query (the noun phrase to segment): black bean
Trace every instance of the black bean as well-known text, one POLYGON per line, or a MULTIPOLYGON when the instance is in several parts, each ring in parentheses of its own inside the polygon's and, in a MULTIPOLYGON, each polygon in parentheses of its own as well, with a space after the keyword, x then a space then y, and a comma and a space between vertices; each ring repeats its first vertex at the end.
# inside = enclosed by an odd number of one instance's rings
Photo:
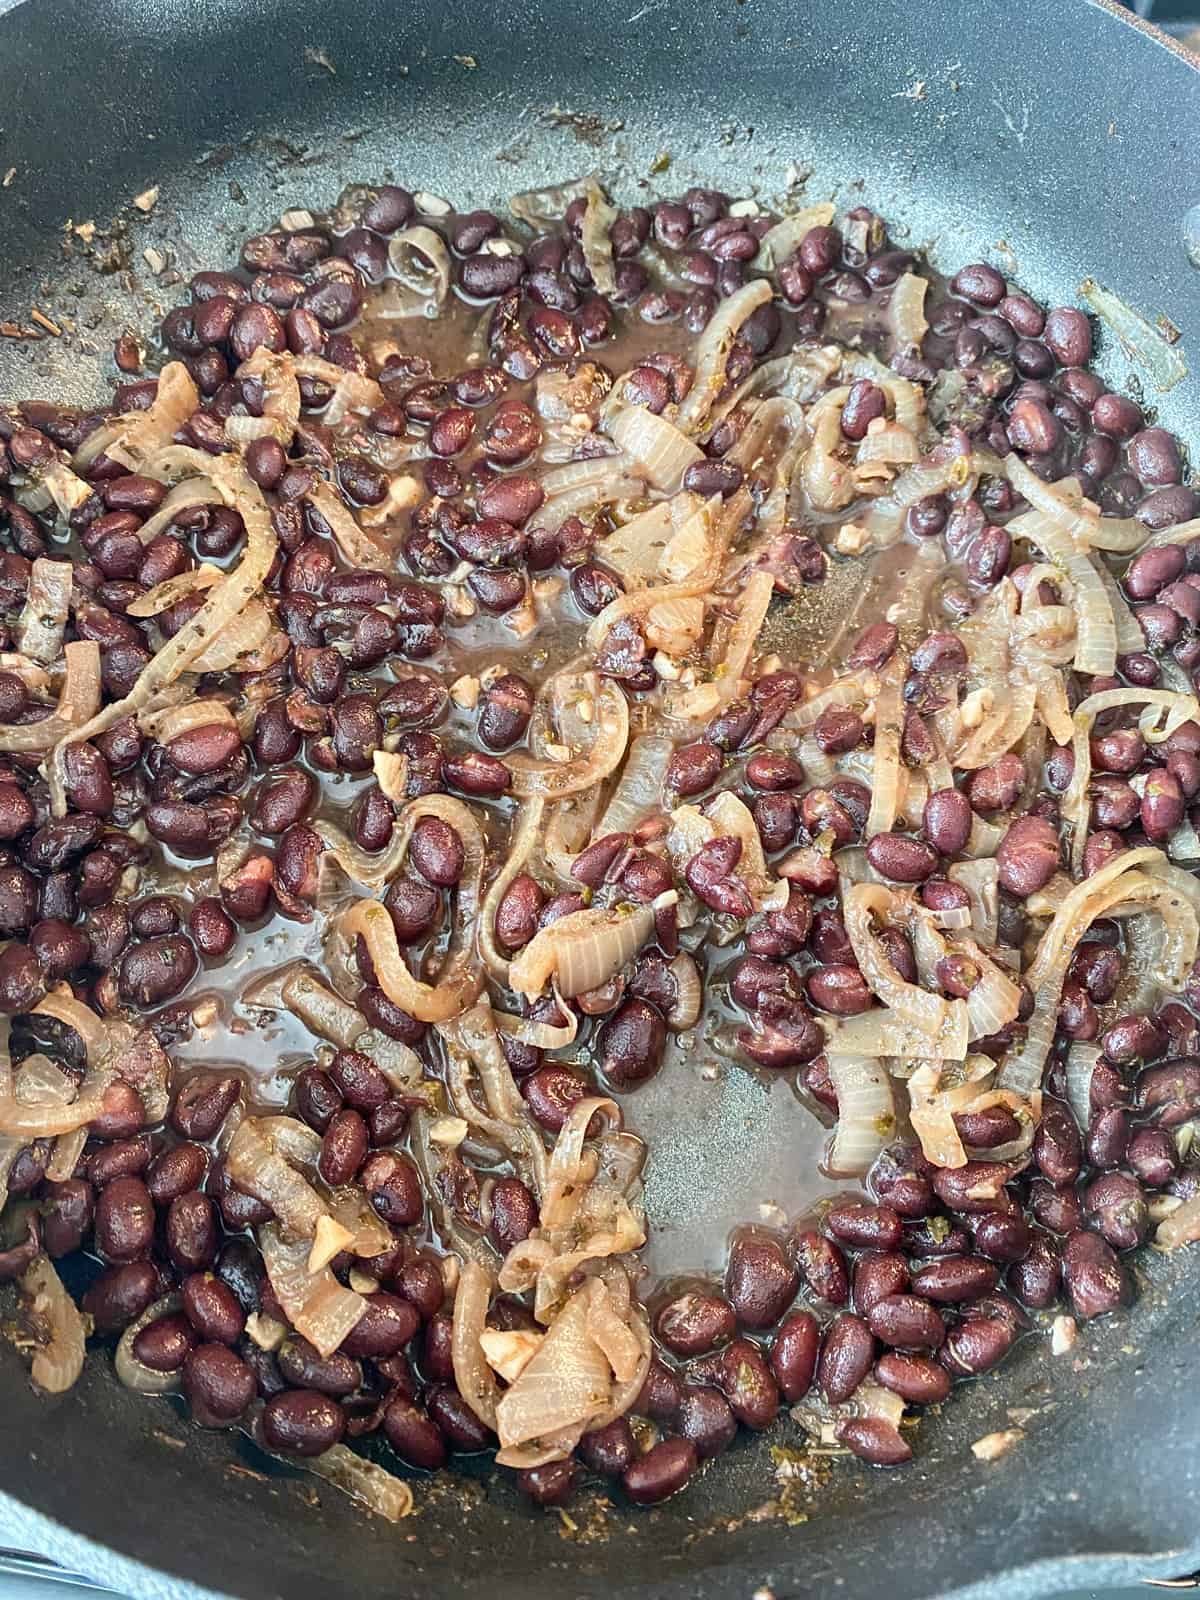
POLYGON ((840 1313, 826 1331, 817 1369, 817 1381, 828 1404, 838 1404, 850 1398, 871 1369, 874 1357, 874 1339, 866 1322, 852 1313, 840 1313))

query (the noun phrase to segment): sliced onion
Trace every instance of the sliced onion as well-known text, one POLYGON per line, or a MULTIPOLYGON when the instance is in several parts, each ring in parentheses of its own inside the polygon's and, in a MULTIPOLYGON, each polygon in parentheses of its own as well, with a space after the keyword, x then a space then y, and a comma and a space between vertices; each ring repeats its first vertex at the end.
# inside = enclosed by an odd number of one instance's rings
POLYGON ((477 1260, 468 1257, 463 1263, 455 1295, 452 1324, 452 1360, 455 1382, 464 1399, 478 1419, 491 1429, 496 1430, 499 1391, 495 1378, 485 1359, 480 1341, 485 1327, 494 1281, 491 1273, 477 1260))
POLYGON ((352 567, 376 569, 389 564, 388 553, 382 545, 362 528, 352 512, 332 486, 324 480, 318 480, 305 498, 329 527, 340 553, 352 567))
POLYGON ((467 805, 445 795, 429 795, 413 800, 397 819, 392 840, 400 839, 405 850, 419 820, 430 815, 450 824, 464 846, 464 866, 455 895, 451 936, 435 986, 413 978, 402 958, 389 912, 379 901, 360 900, 342 915, 342 929, 351 938, 360 933, 366 944, 381 987, 393 1002, 425 1022, 444 1022, 472 1004, 482 988, 483 970, 474 957, 474 934, 480 910, 484 846, 482 831, 467 805))
POLYGON ((500 904, 512 883, 524 870, 539 841, 544 825, 545 801, 539 796, 533 796, 522 803, 511 830, 504 862, 488 889, 481 908, 476 938, 478 951, 490 974, 501 983, 507 982, 511 959, 501 948, 496 934, 495 921, 500 904))
POLYGON ((115 1354, 115 1369, 120 1382, 136 1392, 146 1395, 161 1395, 179 1392, 182 1387, 182 1370, 168 1371, 156 1371, 139 1361, 133 1351, 134 1342, 143 1329, 167 1315, 179 1312, 182 1308, 182 1296, 177 1292, 172 1292, 154 1302, 126 1327, 119 1340, 115 1354))
POLYGON ((969 895, 972 927, 977 938, 988 947, 994 945, 998 936, 999 900, 998 867, 991 851, 988 858, 953 864, 948 870, 947 878, 959 886, 969 895))
POLYGON ((874 916, 887 923, 900 898, 884 885, 860 884, 848 888, 843 896, 843 914, 848 937, 868 986, 892 1011, 929 1035, 929 1046, 925 1055, 962 1059, 967 1043, 966 1008, 962 1000, 949 1000, 903 980, 873 928, 874 916))
POLYGON ((612 296, 616 291, 615 269, 610 231, 618 216, 617 209, 609 203, 595 179, 590 177, 586 181, 587 202, 581 226, 580 240, 585 263, 592 277, 596 292, 603 296, 612 296))
POLYGON ((15 641, 17 651, 30 658, 48 665, 56 661, 62 651, 63 635, 69 611, 73 580, 73 568, 70 562, 38 557, 32 564, 27 597, 16 626, 15 641))
POLYGON ((225 501, 240 511, 248 533, 241 563, 213 591, 199 612, 161 648, 140 675, 130 693, 105 707, 90 719, 59 738, 51 753, 47 773, 54 815, 66 815, 64 760, 66 745, 91 739, 127 716, 136 714, 192 665, 216 635, 245 608, 263 584, 273 562, 277 546, 263 494, 249 478, 242 464, 231 457, 206 457, 206 468, 225 501))
POLYGON ((704 459, 703 453, 698 446, 667 419, 639 405, 624 405, 617 408, 609 418, 607 429, 614 442, 635 464, 640 473, 656 488, 669 494, 679 491, 683 476, 689 466, 704 459))
POLYGON ((366 1313, 367 1303, 363 1296, 341 1286, 328 1266, 310 1274, 307 1266, 310 1249, 309 1240, 289 1241, 275 1222, 258 1229, 258 1241, 272 1290, 293 1327, 325 1357, 334 1352, 366 1313))
POLYGON ((891 291, 888 312, 888 317, 897 353, 908 355, 919 353, 922 342, 928 330, 924 309, 925 300, 929 285, 926 279, 910 271, 900 277, 891 291))
MULTIPOLYGON (((1074 587, 1077 613, 1075 667, 1079 672, 1110 677, 1115 671, 1117 651, 1116 628, 1106 587, 1088 555, 1076 547, 1069 526, 1075 518, 1071 512, 1049 513, 1040 508, 1013 519, 1008 526, 1011 535, 1028 540, 1065 571, 1074 587)), ((1010 482, 1034 505, 1048 497, 1040 491, 1052 490, 1021 464, 1014 451, 1005 460, 1010 482), (1027 493, 1027 479, 1038 488, 1027 493)), ((1060 502, 1050 495, 1052 505, 1060 502)))
POLYGON ((654 933, 654 905, 621 905, 609 908, 589 908, 563 916, 539 931, 511 962, 508 981, 511 988, 531 1000, 542 994, 553 977, 558 991, 568 999, 600 986, 620 971, 654 933))
MULTIPOLYGON (((135 531, 141 543, 147 545, 176 522, 179 514, 189 509, 206 505, 224 503, 215 485, 206 477, 201 476, 188 479, 170 489, 155 512, 135 531)), ((149 597, 145 595, 126 608, 127 614, 136 616, 153 614, 133 609, 149 597)), ((199 570, 207 570, 206 563, 199 570)))
POLYGON ((432 318, 438 315, 449 291, 451 268, 450 255, 445 241, 432 229, 422 224, 398 231, 389 242, 388 257, 392 278, 372 307, 372 316, 384 321, 419 315, 432 318))
POLYGON ((88 1133, 87 1127, 79 1127, 71 1133, 62 1135, 56 1138, 53 1151, 46 1169, 46 1178, 52 1182, 61 1182, 72 1178, 87 1141, 88 1133))
POLYGON ((227 702, 213 698, 203 698, 155 712, 143 712, 138 715, 137 724, 140 730, 161 744, 166 745, 182 734, 197 728, 218 726, 237 729, 237 724, 227 702))
POLYGON ((72 460, 76 471, 84 473, 103 453, 134 472, 145 465, 156 452, 171 445, 175 435, 196 410, 200 402, 198 388, 182 361, 166 363, 159 374, 154 401, 146 411, 128 413, 97 429, 87 436, 72 460))
POLYGON ((319 1219, 329 1214, 329 1207, 308 1181, 294 1168, 280 1151, 264 1118, 246 1117, 236 1132, 227 1152, 226 1162, 229 1175, 238 1186, 268 1206, 291 1235, 310 1240, 319 1219))
POLYGON ((659 570, 659 563, 675 531, 687 521, 702 504, 700 498, 685 490, 665 500, 658 501, 606 535, 599 547, 604 556, 623 577, 650 581, 659 570))
POLYGON ((695 353, 695 377, 691 388, 680 406, 676 419, 677 428, 689 435, 699 434, 707 422, 712 407, 725 384, 728 357, 742 325, 753 312, 772 299, 772 287, 768 281, 754 278, 723 301, 705 329, 695 353))
POLYGON ((351 414, 365 416, 385 402, 386 397, 381 387, 375 380, 314 355, 293 357, 293 370, 299 376, 307 376, 318 380, 334 391, 322 414, 323 423, 331 427, 351 414))
POLYGON ((163 612, 191 594, 211 588, 221 581, 225 575, 220 569, 208 563, 202 563, 199 567, 164 581, 137 598, 126 609, 126 614, 136 618, 151 617, 163 612))
POLYGON ((838 1100, 838 1119, 828 1159, 829 1171, 839 1175, 856 1176, 865 1173, 883 1148, 895 1136, 896 1122, 891 1081, 881 1062, 865 1056, 846 1056, 830 1057, 828 1072, 838 1100))
POLYGON ((561 762, 539 760, 519 751, 511 753, 505 762, 513 776, 513 793, 522 798, 537 795, 556 798, 575 793, 600 782, 615 770, 624 755, 629 736, 629 705, 619 684, 591 673, 579 675, 592 699, 594 736, 590 750, 561 762))
POLYGON ((595 829, 596 837, 603 837, 612 833, 632 833, 637 826, 661 807, 666 771, 674 746, 670 739, 660 735, 645 733, 633 737, 617 784, 595 829))
POLYGON ((899 651, 884 669, 875 706, 874 773, 870 808, 864 830, 865 838, 870 839, 877 833, 891 831, 898 812, 901 769, 901 744, 905 714, 902 691, 907 669, 907 658, 899 651))
POLYGON ((54 1266, 46 1256, 38 1255, 21 1277, 20 1284, 26 1320, 31 1324, 37 1343, 32 1364, 32 1379, 40 1389, 53 1394, 63 1393, 72 1387, 82 1372, 85 1350, 85 1328, 78 1309, 63 1285, 54 1266))
POLYGON ((541 1195, 541 1229, 547 1233, 569 1226, 575 1218, 588 1180, 583 1169, 584 1146, 594 1117, 608 1118, 615 1129, 621 1127, 621 1110, 614 1100, 599 1096, 587 1096, 571 1107, 556 1138, 541 1195))
POLYGON ((634 464, 623 454, 568 463, 544 473, 540 480, 546 499, 538 515, 538 523, 555 532, 570 517, 591 512, 596 507, 619 501, 636 501, 645 495, 646 486, 641 477, 635 474, 634 464))
POLYGON ((821 202, 804 208, 783 218, 764 234, 753 264, 757 271, 769 272, 781 265, 798 247, 807 233, 814 227, 827 225, 835 214, 832 202, 821 202))
POLYGON ((686 952, 680 952, 670 961, 669 968, 675 983, 675 998, 665 1017, 668 1027, 677 1032, 684 1031, 694 1027, 699 1018, 703 1002, 703 983, 699 969, 693 956, 686 952))
POLYGON ((236 379, 241 384, 252 383, 262 391, 261 415, 257 417, 230 416, 225 423, 225 440, 243 447, 259 437, 275 437, 285 450, 290 446, 300 417, 301 399, 292 353, 273 353, 265 346, 260 346, 237 368, 236 379))
POLYGON ((551 1324, 545 1340, 515 1383, 504 1393, 496 1407, 496 1423, 502 1449, 551 1436, 574 1426, 584 1426, 607 1407, 611 1398, 612 1379, 606 1356, 588 1333, 589 1294, 585 1288, 571 1297, 551 1324))
POLYGON ((53 713, 42 721, 17 725, 0 724, 0 750, 11 753, 43 753, 51 750, 74 730, 87 725, 96 714, 101 702, 101 671, 99 646, 93 641, 75 641, 64 646, 65 674, 58 703, 53 713))
POLYGON ((1155 1246, 1165 1251, 1170 1251, 1200 1239, 1200 1195, 1193 1195, 1156 1225, 1154 1240, 1155 1246))

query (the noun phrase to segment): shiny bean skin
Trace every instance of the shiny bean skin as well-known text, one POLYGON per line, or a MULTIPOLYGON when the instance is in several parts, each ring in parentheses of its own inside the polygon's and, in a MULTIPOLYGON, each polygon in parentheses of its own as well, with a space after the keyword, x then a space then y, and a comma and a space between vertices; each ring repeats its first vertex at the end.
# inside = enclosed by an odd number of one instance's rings
POLYGON ((791 1251, 797 1267, 814 1298, 833 1306, 844 1306, 849 1298, 850 1286, 849 1273, 845 1258, 838 1246, 814 1230, 806 1230, 794 1236, 791 1242, 791 1251))
POLYGON ((826 1331, 817 1368, 817 1382, 828 1404, 838 1404, 849 1399, 872 1368, 875 1351, 875 1342, 866 1321, 851 1313, 842 1313, 835 1318, 826 1331))
POLYGON ((155 1222, 153 1201, 145 1184, 136 1176, 123 1176, 115 1179, 104 1188, 96 1201, 95 1230, 96 1244, 106 1259, 116 1263, 130 1262, 147 1253, 153 1240, 155 1222))
POLYGON ((202 1340, 233 1346, 245 1328, 245 1314, 232 1290, 219 1278, 210 1273, 196 1272, 185 1278, 180 1290, 184 1312, 202 1340))
POLYGON ((789 1404, 795 1403, 809 1391, 814 1380, 820 1348, 820 1324, 810 1311, 793 1311, 786 1316, 780 1324, 771 1348, 770 1360, 771 1370, 783 1398, 789 1404))
POLYGON ((662 1344, 675 1355, 685 1358, 705 1354, 732 1338, 736 1331, 737 1319, 733 1309, 727 1301, 714 1294, 687 1292, 672 1299, 660 1310, 655 1320, 655 1331, 662 1344))
POLYGON ((1064 1286, 1075 1314, 1085 1321, 1106 1314, 1128 1303, 1132 1296, 1132 1285, 1126 1270, 1109 1244, 1094 1233, 1078 1231, 1069 1235, 1063 1247, 1062 1264, 1064 1286))
POLYGON ((256 1391, 254 1374, 248 1365, 223 1344, 208 1343, 196 1346, 187 1356, 183 1370, 183 1387, 191 1408, 193 1420, 205 1426, 222 1426, 236 1420, 253 1401, 256 1391))
POLYGON ((910 1276, 908 1266, 903 1256, 897 1253, 868 1251, 859 1256, 854 1263, 852 1294, 853 1309, 861 1317, 868 1318, 873 1306, 888 1296, 904 1293, 908 1288, 910 1276))
POLYGON ((668 1438, 659 1441, 629 1466, 622 1475, 622 1486, 631 1500, 640 1505, 658 1504, 682 1489, 697 1468, 699 1459, 695 1446, 688 1439, 668 1438))
POLYGON ((939 1403, 948 1397, 952 1380, 946 1368, 930 1358, 915 1353, 891 1350, 880 1357, 875 1367, 875 1377, 882 1386, 899 1395, 910 1404, 930 1405, 939 1403))
POLYGON ((693 1444, 701 1462, 719 1454, 731 1444, 737 1432, 737 1419, 728 1401, 719 1389, 706 1385, 686 1385, 674 1424, 680 1436, 693 1444))
POLYGON ((780 1243, 765 1234, 743 1233, 735 1240, 730 1252, 725 1281, 726 1295, 740 1325, 751 1330, 762 1330, 773 1326, 794 1298, 799 1284, 798 1276, 780 1243))
POLYGON ((717 1381, 739 1422, 757 1432, 768 1427, 778 1412, 779 1392, 765 1355, 758 1345, 738 1337, 728 1345, 718 1358, 717 1381))
POLYGON ((313 1389, 295 1388, 271 1397, 264 1405, 261 1420, 263 1438, 270 1448, 285 1454, 307 1457, 320 1455, 341 1441, 345 1430, 345 1417, 341 1407, 330 1397, 313 1389))
POLYGON ((895 1250, 902 1240, 902 1226, 899 1214, 888 1205, 873 1205, 852 1201, 839 1201, 829 1208, 824 1219, 824 1225, 840 1243, 854 1247, 885 1251, 895 1250))
POLYGON ((874 1466, 887 1467, 900 1465, 912 1460, 912 1449, 897 1428, 882 1418, 871 1416, 845 1419, 836 1425, 835 1434, 838 1441, 844 1444, 857 1456, 874 1466))
POLYGON ((867 1317, 867 1322, 871 1332, 881 1343, 903 1350, 935 1349, 943 1343, 945 1336, 945 1325, 941 1316, 927 1301, 911 1294, 888 1295, 873 1305, 867 1317))
POLYGON ((959 1304, 975 1300, 994 1289, 999 1280, 999 1269, 992 1263, 977 1257, 945 1257, 930 1263, 913 1273, 912 1284, 913 1291, 925 1299, 943 1304, 959 1304))

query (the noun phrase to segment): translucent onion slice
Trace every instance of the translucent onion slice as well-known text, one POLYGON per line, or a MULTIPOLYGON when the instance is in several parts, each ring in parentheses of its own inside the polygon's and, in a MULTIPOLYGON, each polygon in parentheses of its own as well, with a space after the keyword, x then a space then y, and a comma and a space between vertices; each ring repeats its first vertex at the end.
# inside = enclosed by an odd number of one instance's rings
POLYGON ((899 650, 883 671, 875 706, 874 771, 871 801, 863 836, 869 839, 877 833, 889 831, 894 825, 898 811, 901 773, 901 744, 905 714, 902 691, 907 669, 907 656, 899 650))
POLYGON ((773 225, 763 236, 753 265, 756 270, 766 273, 773 271, 795 251, 807 233, 814 227, 829 225, 834 214, 833 202, 821 202, 800 209, 773 225))
POLYGON ((670 739, 661 735, 645 733, 633 737, 617 784, 594 831, 597 838, 618 832, 631 832, 648 817, 661 809, 666 770, 674 747, 670 739))
POLYGON ((897 281, 891 292, 888 311, 888 317, 897 352, 910 355, 918 352, 929 326, 923 310, 929 285, 927 279, 907 271, 897 281))
POLYGON ((137 725, 142 732, 164 745, 186 732, 202 727, 221 727, 236 728, 237 724, 227 702, 213 698, 204 698, 154 712, 143 711, 137 718, 137 725))
POLYGON ((306 496, 308 502, 328 525, 341 554, 352 567, 377 569, 390 563, 387 549, 362 528, 351 511, 331 484, 319 479, 306 496))
POLYGON ((24 1317, 31 1326, 37 1342, 32 1364, 32 1379, 40 1389, 53 1394, 63 1393, 72 1387, 82 1372, 85 1350, 85 1330, 80 1312, 63 1285, 54 1266, 46 1256, 39 1254, 20 1278, 24 1317))
MULTIPOLYGON (((215 486, 207 477, 194 477, 176 485, 170 489, 156 511, 135 531, 142 544, 146 545, 172 525, 183 511, 201 506, 222 503, 222 498, 215 486)), ((132 606, 127 608, 128 614, 137 616, 152 614, 134 610, 132 606)), ((140 604, 149 596, 142 596, 134 605, 140 604)))
POLYGON ((543 993, 553 977, 557 990, 568 999, 600 986, 617 974, 653 934, 655 906, 674 902, 674 891, 669 891, 653 904, 622 904, 607 908, 589 908, 563 916, 539 931, 509 964, 509 987, 531 1000, 543 993))
POLYGON ((134 1341, 143 1329, 164 1316, 182 1310, 182 1296, 177 1292, 173 1292, 155 1301, 125 1328, 116 1347, 114 1362, 119 1381, 128 1388, 145 1395, 160 1395, 176 1393, 182 1388, 182 1369, 165 1372, 152 1369, 138 1360, 133 1351, 134 1341))
POLYGON ((553 1321, 545 1339, 516 1382, 503 1394, 496 1407, 497 1430, 502 1449, 540 1439, 575 1426, 584 1426, 610 1404, 613 1377, 606 1356, 588 1332, 589 1293, 585 1288, 571 1297, 553 1321))
POLYGON ((452 1324, 452 1361, 456 1385, 472 1411, 485 1426, 495 1430, 497 1425, 497 1404, 500 1392, 494 1376, 484 1356, 480 1340, 484 1331, 494 1283, 493 1275, 477 1260, 468 1257, 463 1263, 455 1295, 452 1324))
POLYGON ((976 1056, 967 1061, 963 1068, 947 1071, 937 1062, 921 1062, 909 1076, 910 1121, 926 1159, 938 1167, 956 1169, 966 1165, 967 1155, 953 1118, 955 1114, 969 1108, 994 1073, 994 1064, 988 1058, 976 1056))
POLYGON ((970 898, 971 924, 976 938, 989 947, 995 944, 998 936, 999 902, 998 868, 992 849, 985 858, 958 863, 951 866, 947 873, 948 879, 962 888, 970 898))
POLYGON ((616 292, 615 270, 610 231, 618 216, 617 209, 608 201, 596 180, 590 176, 585 182, 587 201, 581 227, 580 240, 586 266, 591 274, 597 293, 608 297, 616 292))
POLYGON ((930 1045, 923 1053, 930 1057, 952 1057, 961 1060, 966 1048, 966 1006, 962 1000, 949 1000, 903 980, 874 929, 873 918, 888 922, 899 897, 884 885, 860 884, 848 888, 843 895, 843 913, 847 934, 864 977, 871 991, 899 1016, 927 1034, 930 1045))
MULTIPOLYGON (((1076 546, 1068 527, 1075 519, 1070 512, 1054 514, 1039 509, 1013 519, 1008 526, 1010 534, 1027 540, 1041 550, 1067 574, 1074 588, 1077 612, 1076 627, 1077 645, 1074 663, 1077 671, 1109 677, 1115 670, 1117 651, 1117 632, 1106 587, 1088 554, 1076 546)), ((1051 489, 1027 469, 1018 472, 1019 457, 1013 452, 1005 459, 1011 483, 1023 494, 1026 475, 1041 490, 1051 489)), ((1025 495, 1035 505, 1032 495, 1025 495)))
POLYGON ((221 581, 225 575, 220 569, 208 563, 202 563, 199 567, 164 581, 137 598, 126 609, 127 615, 138 618, 155 616, 171 607, 190 594, 211 588, 221 581))
POLYGON ((289 1234, 308 1240, 313 1236, 319 1219, 330 1214, 328 1205, 278 1148, 267 1120, 246 1116, 237 1130, 229 1147, 226 1158, 228 1174, 238 1186, 270 1207, 289 1234))
POLYGON ((856 1176, 864 1174, 883 1148, 895 1135, 896 1121, 891 1080, 881 1061, 867 1056, 839 1055, 829 1059, 829 1075, 838 1099, 838 1119, 827 1162, 829 1170, 836 1175, 856 1176))
POLYGON ((632 578, 650 581, 658 573, 660 560, 675 533, 702 505, 701 498, 682 490, 668 499, 657 502, 620 525, 604 537, 600 548, 604 556, 627 581, 632 578))
POLYGON ((158 451, 171 445, 175 435, 198 407, 200 400, 198 389, 186 367, 180 360, 166 363, 159 374, 155 398, 147 411, 128 413, 95 430, 83 442, 71 462, 78 473, 83 473, 103 454, 132 470, 138 470, 158 451))
POLYGON ((225 501, 240 512, 248 532, 241 562, 211 593, 201 610, 159 650, 139 676, 131 692, 61 737, 51 752, 47 773, 54 815, 66 815, 64 746, 95 737, 129 715, 134 715, 187 670, 218 633, 243 610, 260 589, 273 563, 277 544, 262 491, 250 480, 239 459, 224 457, 204 457, 206 470, 225 501))
POLYGON ((594 740, 586 752, 561 762, 539 760, 519 750, 510 754, 505 762, 513 776, 513 791, 520 799, 536 795, 557 798, 576 793, 599 783, 616 769, 625 753, 629 732, 629 705, 619 685, 611 680, 588 673, 592 686, 594 740))
POLYGON ((597 1096, 588 1096, 573 1105, 565 1118, 552 1151, 541 1196, 540 1226, 547 1233, 569 1226, 577 1213, 588 1179, 583 1166, 584 1147, 594 1117, 608 1120, 612 1128, 620 1129, 622 1121, 621 1109, 613 1099, 597 1096))
POLYGON ((292 353, 273 353, 261 345, 237 369, 236 378, 241 383, 251 382, 260 389, 262 397, 262 415, 257 417, 232 416, 226 419, 225 432, 227 441, 244 446, 259 437, 274 437, 286 450, 291 444, 300 415, 301 399, 292 353))
POLYGON ((712 407, 725 383, 728 357, 742 325, 753 312, 771 300, 773 291, 768 280, 760 278, 752 280, 723 301, 705 329, 695 353, 695 376, 692 386, 680 407, 676 419, 677 428, 689 435, 698 434, 706 424, 712 407))
POLYGON ((638 405, 625 405, 616 409, 608 420, 607 431, 620 450, 633 460, 639 472, 658 490, 674 495, 680 488, 683 475, 691 465, 704 459, 701 449, 666 418, 638 405))
POLYGON ((449 251, 442 237, 428 226, 417 225, 400 230, 392 237, 388 247, 389 266, 394 280, 372 308, 373 315, 384 321, 418 315, 435 318, 449 293, 451 268, 449 251))
POLYGON ((366 1313, 367 1303, 363 1296, 342 1286, 327 1266, 311 1274, 308 1269, 309 1240, 289 1241, 275 1222, 259 1228, 257 1237, 272 1290, 293 1327, 326 1357, 334 1352, 366 1313))
POLYGON ((512 883, 523 871, 538 845, 544 826, 545 801, 539 796, 532 796, 521 804, 511 831, 503 864, 489 887, 481 908, 476 940, 479 954, 491 975, 502 983, 507 983, 511 958, 501 949, 495 930, 496 914, 500 904, 512 883))
POLYGON ((42 753, 50 751, 74 730, 85 726, 95 717, 101 702, 101 670, 99 646, 93 641, 73 641, 64 647, 65 673, 57 706, 50 716, 41 721, 23 724, 0 724, 0 751, 12 753, 42 753))
POLYGON ((1154 1242, 1156 1247, 1165 1251, 1171 1251, 1200 1239, 1200 1194, 1186 1200, 1158 1224, 1155 1231, 1154 1242))
POLYGON ((63 636, 69 612, 73 580, 73 568, 70 562, 39 557, 32 562, 27 596, 15 628, 15 643, 17 651, 32 659, 48 665, 56 661, 62 650, 63 636))

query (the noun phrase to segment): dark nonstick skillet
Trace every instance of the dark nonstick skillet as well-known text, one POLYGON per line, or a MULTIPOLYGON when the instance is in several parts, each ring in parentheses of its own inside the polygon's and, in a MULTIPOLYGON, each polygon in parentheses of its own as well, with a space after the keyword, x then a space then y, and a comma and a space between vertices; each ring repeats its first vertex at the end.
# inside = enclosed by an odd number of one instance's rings
MULTIPOLYGON (((144 326, 171 301, 142 256, 148 246, 182 274, 231 261, 236 237, 271 223, 287 206, 330 200, 348 179, 389 177, 481 203, 596 167, 628 201, 669 156, 658 185, 677 191, 695 180, 779 192, 789 165, 815 170, 809 193, 871 202, 947 265, 988 255, 1042 299, 1071 302, 1089 275, 1155 322, 1166 316, 1186 368, 1200 344, 1200 70, 1122 12, 1082 0, 836 0, 630 0, 590 7, 559 0, 311 4, 266 0, 31 0, 0 19, 0 319, 28 326, 32 306, 76 333, 32 343, 0 337, 0 394, 98 395, 101 361, 123 325, 144 326), (106 276, 65 223, 95 222, 101 237, 117 216, 126 253, 106 276), (160 194, 148 220, 129 203, 156 184, 160 194)), ((17 1357, 0 1351, 0 1542, 39 1550, 134 1595, 357 1596, 738 1596, 962 1594, 1003 1600, 1200 1566, 1200 1407, 1195 1310, 1200 1254, 1151 1260, 1135 1311, 1087 1330, 1071 1355, 1051 1359, 1042 1340, 991 1377, 958 1389, 941 1417, 924 1424, 917 1463, 897 1474, 839 1462, 819 1492, 797 1491, 788 1517, 753 1515, 777 1491, 766 1443, 743 1442, 687 1494, 650 1513, 577 1509, 575 1534, 489 1476, 417 1490, 420 1515, 395 1529, 366 1517, 331 1490, 274 1468, 237 1438, 199 1432, 168 1406, 125 1393, 102 1360, 61 1400, 37 1399, 17 1357), (975 1460, 969 1443, 1015 1419, 1024 1421, 1025 1441, 991 1465, 975 1460)), ((665 1140, 655 1151, 655 1183, 676 1227, 686 1227, 694 1197, 753 1168, 772 1129, 764 1124, 728 1163, 719 1132, 707 1136, 698 1182, 694 1142, 665 1140)), ((1164 393, 1112 335, 1101 340, 1103 372, 1117 388, 1136 378, 1165 425, 1199 440, 1200 376, 1188 372, 1164 393)))

